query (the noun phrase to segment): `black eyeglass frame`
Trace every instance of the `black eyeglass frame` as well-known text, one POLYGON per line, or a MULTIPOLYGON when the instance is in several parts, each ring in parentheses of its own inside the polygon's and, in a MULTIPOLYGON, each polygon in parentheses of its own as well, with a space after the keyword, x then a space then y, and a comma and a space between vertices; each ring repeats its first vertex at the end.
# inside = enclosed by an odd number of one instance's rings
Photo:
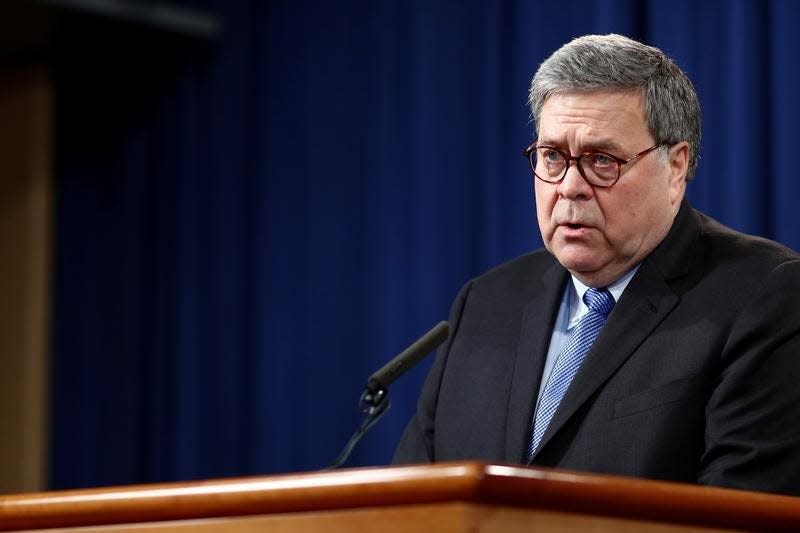
POLYGON ((610 188, 620 180, 622 167, 635 161, 653 151, 665 145, 664 143, 658 143, 642 151, 627 159, 623 159, 602 151, 589 151, 581 153, 577 156, 573 156, 555 147, 547 145, 537 145, 536 141, 523 151, 523 155, 528 159, 529 166, 534 176, 538 179, 546 183, 555 184, 559 183, 565 178, 570 166, 571 161, 575 161, 579 172, 584 179, 592 186, 600 188, 610 188), (584 157, 591 155, 602 155, 608 157, 617 163, 617 176, 612 182, 595 183, 586 176, 580 160, 584 157), (535 170, 535 165, 532 155, 535 151, 542 148, 553 150, 563 156, 566 162, 563 174, 557 179, 548 178, 546 179, 538 175, 535 170))

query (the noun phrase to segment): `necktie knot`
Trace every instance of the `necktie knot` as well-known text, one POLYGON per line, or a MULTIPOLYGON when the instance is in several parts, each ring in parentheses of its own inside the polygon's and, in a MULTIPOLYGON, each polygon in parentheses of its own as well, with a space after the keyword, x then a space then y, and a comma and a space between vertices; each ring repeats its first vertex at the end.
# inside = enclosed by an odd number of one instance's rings
POLYGON ((590 311, 593 311, 605 318, 609 315, 614 306, 614 301, 613 297, 607 289, 600 289, 590 288, 585 292, 583 299, 584 303, 589 307, 590 311))

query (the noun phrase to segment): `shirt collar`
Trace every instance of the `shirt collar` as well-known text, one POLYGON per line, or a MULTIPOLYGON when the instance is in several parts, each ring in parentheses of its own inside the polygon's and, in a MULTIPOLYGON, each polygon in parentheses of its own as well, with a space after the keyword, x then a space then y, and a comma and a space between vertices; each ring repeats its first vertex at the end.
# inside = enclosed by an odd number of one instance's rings
MULTIPOLYGON (((585 285, 581 282, 573 275, 571 275, 572 285, 570 289, 570 295, 568 328, 571 329, 583 316, 589 310, 582 298, 590 287, 585 285)), ((623 292, 637 271, 640 265, 636 265, 610 285, 606 287, 613 297, 615 302, 618 302, 623 292)))

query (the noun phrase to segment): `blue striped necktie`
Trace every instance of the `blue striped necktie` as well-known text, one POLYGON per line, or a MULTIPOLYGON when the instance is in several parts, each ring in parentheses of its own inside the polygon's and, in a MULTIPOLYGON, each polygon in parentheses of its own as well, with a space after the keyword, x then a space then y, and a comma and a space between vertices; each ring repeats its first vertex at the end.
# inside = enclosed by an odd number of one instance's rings
POLYGON ((558 356, 555 364, 546 384, 534 417, 532 434, 524 462, 528 463, 537 449, 546 430, 558 406, 577 371, 591 347, 607 317, 613 308, 614 302, 613 296, 605 289, 598 289, 590 288, 584 295, 583 300, 590 310, 580 320, 568 340, 566 345, 558 356))

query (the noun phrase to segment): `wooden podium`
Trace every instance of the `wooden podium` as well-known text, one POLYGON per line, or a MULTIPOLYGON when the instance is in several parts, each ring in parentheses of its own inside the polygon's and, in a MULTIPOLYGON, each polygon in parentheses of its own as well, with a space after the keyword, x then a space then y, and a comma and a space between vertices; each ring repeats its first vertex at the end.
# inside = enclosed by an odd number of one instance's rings
POLYGON ((800 531, 800 498, 607 476, 471 462, 370 468, 259 477, 26 494, 0 497, 0 529, 7 531, 65 531, 130 533, 185 532, 307 532, 380 531, 493 532, 590 530, 595 531, 800 531))

